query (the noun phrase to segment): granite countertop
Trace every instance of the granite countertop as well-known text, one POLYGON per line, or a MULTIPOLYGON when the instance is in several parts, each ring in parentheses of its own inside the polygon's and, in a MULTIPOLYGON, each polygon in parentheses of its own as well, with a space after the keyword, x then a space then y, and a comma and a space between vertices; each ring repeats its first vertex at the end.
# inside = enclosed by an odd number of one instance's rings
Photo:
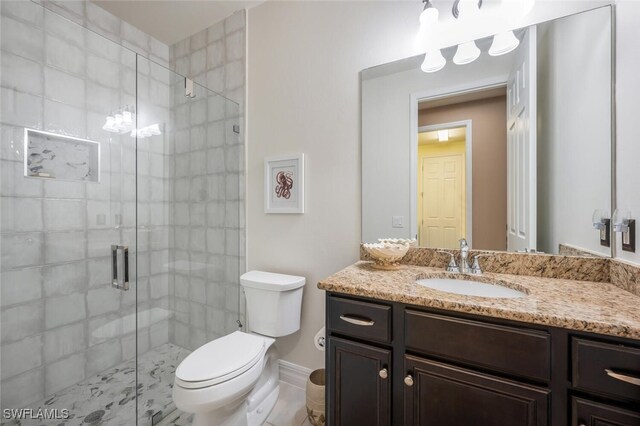
POLYGON ((318 283, 318 288, 327 291, 382 300, 524 322, 607 335, 636 339, 640 340, 640 297, 608 283, 535 277, 531 276, 486 273, 480 276, 453 274, 438 268, 408 265, 397 271, 382 271, 371 268, 371 262, 361 261, 342 270, 318 283), (525 292, 529 296, 515 299, 499 299, 460 295, 439 291, 415 284, 416 279, 447 277, 499 284, 525 292))

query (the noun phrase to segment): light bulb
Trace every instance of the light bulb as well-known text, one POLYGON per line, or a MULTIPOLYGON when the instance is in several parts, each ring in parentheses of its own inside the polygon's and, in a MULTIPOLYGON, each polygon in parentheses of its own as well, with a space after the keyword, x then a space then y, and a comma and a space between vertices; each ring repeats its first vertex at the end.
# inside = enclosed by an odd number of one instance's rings
POLYGON ((105 123, 102 128, 104 130, 110 132, 118 132, 118 130, 115 126, 115 118, 112 116, 108 116, 105 123))
POLYGON ((515 35, 512 30, 507 32, 498 34, 494 36, 492 44, 488 52, 492 56, 498 56, 506 54, 516 49, 519 45, 520 41, 515 35))
POLYGON ((150 134, 151 135, 161 135, 162 133, 159 127, 159 124, 155 123, 157 124, 153 124, 145 128, 150 134))
POLYGON ((596 209, 593 214, 592 216, 592 220, 593 226, 595 229, 603 229, 605 226, 605 220, 609 218, 609 214, 607 210, 596 209))
POLYGON ((125 125, 129 125, 133 124, 133 119, 131 111, 125 110, 122 115, 123 117, 123 122, 125 125))
POLYGON ((631 217, 631 213, 628 209, 624 209, 616 209, 613 214, 612 218, 613 226, 615 232, 628 232, 629 228, 629 221, 631 217))
POLYGON ((435 49, 437 50, 430 51, 425 54, 425 58, 421 66, 422 71, 427 73, 431 73, 436 72, 442 69, 446 64, 446 60, 441 53, 440 49, 435 49))
POLYGON ((123 121, 123 116, 121 113, 117 113, 115 116, 115 122, 114 127, 119 131, 124 128, 123 121))
POLYGON ((420 15, 419 19, 421 26, 429 26, 437 23, 439 15, 439 11, 432 5, 430 1, 426 1, 424 8, 420 15))
POLYGON ((121 132, 126 132, 131 130, 134 128, 134 124, 133 120, 132 113, 128 111, 123 111, 123 120, 121 126, 121 132))
POLYGON ((468 19, 474 15, 476 15, 480 10, 480 2, 477 0, 461 0, 456 4, 454 4, 454 16, 458 19, 468 19))
POLYGON ((443 130, 440 130, 436 133, 438 133, 438 141, 441 142, 448 142, 449 140, 449 130, 447 129, 443 130))
POLYGON ((453 60, 454 64, 461 65, 468 64, 474 61, 479 57, 481 53, 474 41, 470 41, 459 45, 453 60))

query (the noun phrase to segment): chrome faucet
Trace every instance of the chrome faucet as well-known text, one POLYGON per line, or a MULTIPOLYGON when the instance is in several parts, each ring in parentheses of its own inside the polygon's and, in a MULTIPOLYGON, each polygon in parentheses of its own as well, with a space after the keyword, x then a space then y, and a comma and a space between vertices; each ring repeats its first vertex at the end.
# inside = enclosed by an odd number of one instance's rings
POLYGON ((444 250, 437 250, 437 253, 438 252, 450 255, 450 259, 446 269, 447 272, 460 273, 460 270, 456 262, 454 254, 448 251, 444 250))
POLYGON ((459 239, 460 247, 460 266, 456 262, 455 255, 449 251, 443 250, 436 250, 439 252, 447 254, 451 257, 446 268, 447 272, 461 273, 465 274, 474 273, 478 274, 482 273, 478 264, 477 270, 480 272, 474 272, 474 268, 470 266, 468 261, 469 249, 468 243, 465 238, 459 239))
POLYGON ((460 273, 471 273, 471 268, 468 262, 469 247, 466 238, 459 239, 460 247, 460 273))

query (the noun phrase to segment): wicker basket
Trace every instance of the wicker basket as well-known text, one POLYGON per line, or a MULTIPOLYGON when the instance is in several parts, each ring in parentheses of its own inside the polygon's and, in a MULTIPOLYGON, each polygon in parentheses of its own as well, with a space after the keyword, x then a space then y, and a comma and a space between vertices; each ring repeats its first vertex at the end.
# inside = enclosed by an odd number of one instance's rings
POLYGON ((306 391, 306 404, 308 420, 313 426, 325 426, 326 422, 325 411, 325 369, 317 369, 312 372, 307 380, 306 391))

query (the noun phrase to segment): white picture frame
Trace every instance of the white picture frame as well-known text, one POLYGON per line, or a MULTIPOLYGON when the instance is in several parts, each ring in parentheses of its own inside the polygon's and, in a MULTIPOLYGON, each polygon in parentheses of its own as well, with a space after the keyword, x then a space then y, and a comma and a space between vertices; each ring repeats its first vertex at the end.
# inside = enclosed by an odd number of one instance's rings
POLYGON ((268 214, 278 213, 289 214, 304 214, 304 154, 295 155, 277 156, 265 158, 264 169, 265 193, 265 200, 264 211, 268 214))

